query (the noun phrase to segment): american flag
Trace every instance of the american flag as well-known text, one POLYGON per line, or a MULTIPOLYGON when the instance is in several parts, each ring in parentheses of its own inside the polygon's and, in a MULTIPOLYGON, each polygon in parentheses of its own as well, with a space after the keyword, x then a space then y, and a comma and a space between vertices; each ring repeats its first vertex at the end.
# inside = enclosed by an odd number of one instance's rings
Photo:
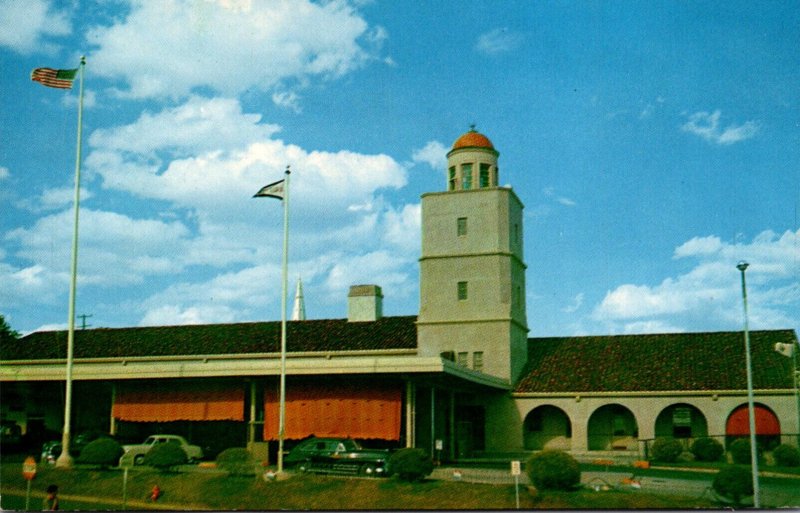
POLYGON ((48 87, 64 89, 71 89, 74 78, 77 73, 78 69, 64 70, 58 70, 50 68, 36 68, 31 75, 31 79, 48 87))

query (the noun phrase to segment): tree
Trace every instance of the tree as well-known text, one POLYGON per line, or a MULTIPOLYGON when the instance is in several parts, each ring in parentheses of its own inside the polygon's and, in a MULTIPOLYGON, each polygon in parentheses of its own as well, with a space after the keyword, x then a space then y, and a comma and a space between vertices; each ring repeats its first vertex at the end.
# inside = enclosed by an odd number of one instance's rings
POLYGON ((20 334, 11 328, 6 321, 4 316, 0 313, 0 344, 4 344, 8 342, 14 341, 20 338, 20 334))

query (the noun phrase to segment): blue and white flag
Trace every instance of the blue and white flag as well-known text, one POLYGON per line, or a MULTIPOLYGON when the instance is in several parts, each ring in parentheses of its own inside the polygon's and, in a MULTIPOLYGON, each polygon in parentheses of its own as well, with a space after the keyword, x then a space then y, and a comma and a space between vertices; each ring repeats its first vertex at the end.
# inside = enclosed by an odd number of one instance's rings
POLYGON ((284 198, 285 188, 285 180, 282 180, 269 184, 261 188, 253 197, 273 197, 281 200, 284 198))

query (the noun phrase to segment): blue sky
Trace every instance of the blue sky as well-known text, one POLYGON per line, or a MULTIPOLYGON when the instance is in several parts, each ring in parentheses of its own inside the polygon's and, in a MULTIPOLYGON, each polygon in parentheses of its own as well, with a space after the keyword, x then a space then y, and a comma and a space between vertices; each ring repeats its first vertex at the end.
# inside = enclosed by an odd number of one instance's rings
POLYGON ((94 327, 279 320, 282 210, 279 200, 250 198, 261 186, 281 178, 286 164, 292 165, 290 282, 302 276, 308 318, 344 318, 349 285, 374 282, 383 288, 386 315, 409 315, 418 312, 419 195, 445 189, 445 153, 472 122, 500 151, 500 184, 512 186, 524 204, 528 321, 532 336, 739 330, 743 321, 738 261, 746 259, 752 329, 800 328, 800 107, 796 88, 800 80, 800 7, 796 2, 358 1, 97 1, 0 0, 0 57, 3 63, 0 141, 0 311, 18 332, 66 327, 78 92, 46 88, 29 80, 35 67, 74 68, 86 54, 81 214, 77 310, 94 327))

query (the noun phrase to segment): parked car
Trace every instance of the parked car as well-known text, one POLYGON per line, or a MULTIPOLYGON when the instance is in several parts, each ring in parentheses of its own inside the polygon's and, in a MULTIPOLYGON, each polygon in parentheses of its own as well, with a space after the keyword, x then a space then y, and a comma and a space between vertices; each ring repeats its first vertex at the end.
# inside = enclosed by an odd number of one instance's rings
POLYGON ((91 442, 100 438, 113 438, 112 435, 99 431, 86 431, 78 434, 73 438, 70 447, 70 453, 74 456, 79 456, 83 448, 91 442))
POLYGON ((372 476, 384 476, 389 474, 388 463, 390 452, 386 449, 365 449, 355 440, 347 438, 319 438, 313 437, 302 442, 298 445, 286 456, 284 463, 290 466, 294 466, 301 472, 333 473, 372 476))
POLYGON ((124 453, 120 460, 120 464, 131 463, 135 465, 141 465, 144 461, 145 455, 156 445, 166 443, 175 443, 179 444, 186 454, 189 462, 203 459, 203 452, 201 447, 191 444, 183 437, 178 435, 162 434, 148 436, 142 444, 126 445, 122 446, 124 453))
POLYGON ((15 447, 21 444, 22 440, 21 428, 16 422, 10 421, 3 421, 0 425, 0 443, 4 448, 15 447))
MULTIPOLYGON (((79 456, 83 448, 91 442, 99 438, 113 438, 112 435, 97 431, 89 431, 80 433, 72 438, 69 449, 71 456, 75 457, 79 456)), ((63 450, 61 440, 51 440, 43 444, 40 460, 44 463, 54 464, 56 460, 63 450)))
POLYGON ((57 459, 60 455, 62 451, 62 443, 59 441, 50 441, 43 444, 41 454, 40 461, 43 463, 53 465, 55 464, 57 459))

